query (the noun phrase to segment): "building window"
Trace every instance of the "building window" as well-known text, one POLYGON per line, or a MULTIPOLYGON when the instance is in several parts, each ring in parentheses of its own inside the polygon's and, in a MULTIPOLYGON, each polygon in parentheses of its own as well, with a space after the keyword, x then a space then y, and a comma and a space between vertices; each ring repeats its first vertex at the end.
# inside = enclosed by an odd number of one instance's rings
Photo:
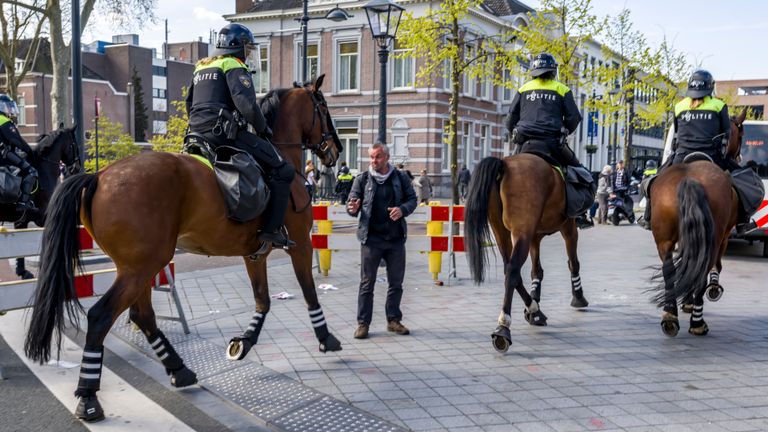
POLYGON ((475 160, 477 161, 487 156, 491 156, 491 136, 490 132, 491 130, 490 126, 486 124, 482 124, 480 127, 480 141, 481 139, 479 156, 475 160))
POLYGON ((443 65, 443 74, 444 72, 443 80, 443 87, 445 91, 450 91, 452 87, 452 62, 449 60, 444 60, 443 65))
POLYGON ((358 170, 361 164, 360 163, 361 158, 359 152, 359 124, 357 119, 335 119, 334 121, 337 134, 344 148, 343 152, 339 156, 339 161, 346 161, 350 170, 358 170))
POLYGON ((408 135, 409 127, 407 123, 404 119, 396 119, 391 128, 393 146, 392 144, 392 156, 393 162, 402 163, 407 162, 409 158, 408 139, 408 135))
POLYGON ((508 103, 512 101, 513 95, 513 81, 511 71, 506 68, 503 73, 503 78, 504 82, 511 87, 503 86, 500 87, 500 97, 502 102, 508 103))
POLYGON ((462 123, 461 132, 461 136, 460 147, 458 150, 458 159, 460 159, 456 162, 460 165, 463 163, 470 167, 472 166, 471 161, 471 153, 473 149, 472 142, 472 135, 473 123, 466 121, 462 123))
POLYGON ((153 121, 153 133, 156 134, 166 134, 167 132, 167 121, 160 121, 157 120, 153 121))
POLYGON ((152 75, 155 76, 159 76, 163 77, 167 76, 167 68, 164 66, 154 66, 153 64, 152 69, 152 75))
POLYGON ((268 92, 270 88, 269 58, 269 50, 267 46, 260 46, 260 62, 259 67, 255 69, 255 73, 254 80, 256 85, 255 89, 258 94, 263 94, 268 92))
POLYGON ((26 106, 25 97, 22 93, 17 96, 17 103, 19 114, 18 112, 18 117, 16 120, 17 125, 26 125, 26 106))
POLYGON ((355 91, 359 90, 358 70, 359 45, 357 41, 338 42, 338 54, 337 63, 338 67, 337 84, 337 88, 339 92, 350 91, 355 91))
POLYGON ((167 98, 167 90, 165 89, 157 88, 153 88, 152 91, 152 97, 155 98, 160 98, 164 99, 167 98))
POLYGON ((405 57, 397 57, 411 52, 413 50, 403 47, 398 40, 395 41, 394 56, 392 63, 392 89, 409 89, 414 87, 415 63, 413 57, 409 55, 405 57))
MULTIPOLYGON (((468 72, 463 73, 463 94, 467 96, 474 96, 476 93, 476 89, 477 83, 476 78, 470 76, 468 72)), ((475 54, 473 45, 466 45, 465 48, 464 58, 467 60, 472 59, 475 54)))
MULTIPOLYGON (((307 47, 307 80, 312 81, 320 75, 320 51, 318 42, 308 42, 307 47)), ((299 81, 302 79, 303 65, 302 61, 303 51, 303 44, 299 43, 297 46, 296 65, 297 65, 296 72, 296 80, 299 81)))
POLYGON ((441 124, 442 128, 442 132, 440 136, 441 162, 441 171, 448 171, 450 166, 449 155, 449 124, 449 120, 443 119, 441 124))

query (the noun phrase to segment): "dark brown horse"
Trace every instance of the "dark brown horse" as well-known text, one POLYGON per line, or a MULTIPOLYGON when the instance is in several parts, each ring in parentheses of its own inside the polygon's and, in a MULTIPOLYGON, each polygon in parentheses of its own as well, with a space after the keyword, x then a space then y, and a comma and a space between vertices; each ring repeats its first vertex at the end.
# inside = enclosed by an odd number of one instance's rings
MULTIPOLYGON (((75 415, 88 421, 96 421, 105 417, 95 395, 99 387, 104 338, 119 315, 130 307, 130 318, 145 335, 171 377, 171 385, 182 387, 197 383, 196 375, 190 371, 157 326, 151 302, 151 280, 173 258, 176 247, 198 254, 222 256, 243 256, 256 302, 255 312, 244 334, 233 339, 227 353, 231 359, 241 360, 256 342, 270 307, 266 255, 249 258, 262 244, 257 238, 261 220, 239 223, 227 219, 223 199, 213 171, 194 158, 183 154, 149 153, 123 159, 95 174, 80 174, 70 178, 59 187, 52 200, 43 237, 40 277, 25 345, 26 356, 42 363, 50 358, 52 333, 56 330, 59 338, 65 321, 64 307, 77 325, 77 301, 73 284, 74 266, 79 264, 77 226, 80 220, 105 253, 111 257, 117 269, 115 282, 105 295, 87 312, 88 326, 79 383, 75 395, 81 398, 75 415)), ((265 115, 270 118, 275 140, 284 157, 296 167, 301 167, 303 149, 311 149, 325 165, 333 166, 341 150, 321 90, 322 75, 315 83, 303 87, 277 91, 280 104, 273 104, 265 115)), ((301 180, 295 179, 295 209, 289 209, 285 222, 289 235, 298 244, 288 251, 322 352, 341 350, 341 344, 328 330, 318 299, 312 274, 312 248, 310 238, 312 212, 301 180)))
MULTIPOLYGON (((0 205, 0 222, 13 222, 16 229, 23 229, 28 227, 31 222, 40 227, 44 226, 44 217, 46 208, 59 181, 61 161, 67 166, 67 173, 75 173, 80 171, 80 164, 79 147, 76 140, 76 126, 65 129, 61 123, 58 129, 38 137, 37 144, 26 160, 38 171, 38 184, 33 193, 33 200, 38 211, 29 211, 21 215, 15 210, 15 204, 0 205)), ((18 258, 16 264, 16 274, 23 279, 30 279, 35 276, 25 268, 24 258, 18 258)))
MULTIPOLYGON (((652 183, 651 204, 652 232, 662 264, 660 277, 664 280, 657 288, 660 292, 653 299, 663 310, 661 325, 663 333, 671 337, 676 336, 680 328, 678 318, 678 301, 683 302, 683 311, 691 313, 689 332, 694 335, 706 335, 710 329, 703 318, 703 302, 705 293, 710 301, 717 301, 724 291, 719 282, 719 276, 722 269, 722 257, 725 252, 730 234, 737 222, 739 201, 730 176, 717 165, 707 160, 700 160, 695 162, 676 164, 664 169, 652 183)), ((731 131, 725 157, 738 158, 743 134, 742 124, 747 112, 743 113, 731 121, 731 131)))
POLYGON ((578 308, 586 307, 588 303, 584 296, 579 274, 580 266, 577 255, 578 234, 575 219, 566 217, 565 184, 561 174, 540 157, 530 154, 520 154, 503 159, 488 157, 481 161, 471 179, 465 211, 465 233, 468 259, 471 273, 476 283, 484 281, 484 268, 487 261, 487 253, 483 246, 492 241, 488 227, 489 221, 504 263, 505 285, 505 294, 497 329, 492 333, 492 344, 498 352, 505 352, 511 343, 510 326, 511 322, 510 313, 513 293, 516 289, 525 303, 525 318, 531 325, 546 325, 546 317, 539 308, 543 270, 540 263, 539 248, 543 237, 559 231, 565 240, 571 276, 572 294, 571 306, 578 308), (530 252, 532 260, 532 290, 530 296, 523 284, 521 269, 530 252))

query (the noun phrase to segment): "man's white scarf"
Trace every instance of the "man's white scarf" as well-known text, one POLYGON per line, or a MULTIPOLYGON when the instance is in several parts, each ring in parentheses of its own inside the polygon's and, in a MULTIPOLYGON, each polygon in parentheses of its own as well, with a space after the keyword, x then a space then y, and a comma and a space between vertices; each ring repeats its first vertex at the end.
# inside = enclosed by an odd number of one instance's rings
POLYGON ((374 178, 379 185, 383 184, 394 171, 394 166, 390 163, 388 163, 388 170, 386 174, 382 174, 376 171, 369 165, 369 172, 370 176, 374 178))

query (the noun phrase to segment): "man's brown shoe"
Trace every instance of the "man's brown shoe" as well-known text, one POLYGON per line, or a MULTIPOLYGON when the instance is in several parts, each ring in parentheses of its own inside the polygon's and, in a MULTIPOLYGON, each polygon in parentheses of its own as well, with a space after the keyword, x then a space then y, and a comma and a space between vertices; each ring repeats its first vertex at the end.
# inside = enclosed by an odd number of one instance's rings
POLYGON ((407 335, 410 333, 408 328, 403 325, 400 321, 394 321, 394 320, 388 322, 387 329, 389 332, 393 332, 398 334, 401 335, 407 335))
POLYGON ((365 339, 368 337, 369 329, 369 325, 367 324, 359 324, 354 334, 354 338, 359 339, 365 339))

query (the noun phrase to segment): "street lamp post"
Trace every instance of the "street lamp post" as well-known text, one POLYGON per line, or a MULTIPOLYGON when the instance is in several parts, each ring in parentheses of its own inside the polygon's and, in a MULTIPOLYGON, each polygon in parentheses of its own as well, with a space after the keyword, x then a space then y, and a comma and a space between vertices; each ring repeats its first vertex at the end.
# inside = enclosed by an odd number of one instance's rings
POLYGON ((329 11, 324 17, 310 17, 308 13, 308 0, 303 0, 303 12, 302 17, 295 19, 301 22, 302 38, 302 83, 307 82, 308 78, 308 30, 307 25, 309 20, 316 19, 327 19, 336 22, 344 21, 353 16, 337 6, 329 11))
POLYGON ((386 69, 389 51, 389 43, 395 39, 396 34, 404 8, 390 0, 373 0, 363 6, 367 16, 372 35, 378 46, 379 50, 380 73, 379 104, 379 125, 377 143, 386 144, 386 96, 387 86, 386 69))
MULTIPOLYGON (((589 160, 588 162, 590 171, 592 170, 592 166, 593 154, 595 153, 596 149, 594 145, 594 139, 598 132, 598 118, 599 114, 597 110, 593 107, 589 113, 588 124, 589 150, 587 151, 589 160)), ((602 100, 603 95, 596 95, 596 92, 593 88, 592 97, 593 104, 597 101, 602 100)))

